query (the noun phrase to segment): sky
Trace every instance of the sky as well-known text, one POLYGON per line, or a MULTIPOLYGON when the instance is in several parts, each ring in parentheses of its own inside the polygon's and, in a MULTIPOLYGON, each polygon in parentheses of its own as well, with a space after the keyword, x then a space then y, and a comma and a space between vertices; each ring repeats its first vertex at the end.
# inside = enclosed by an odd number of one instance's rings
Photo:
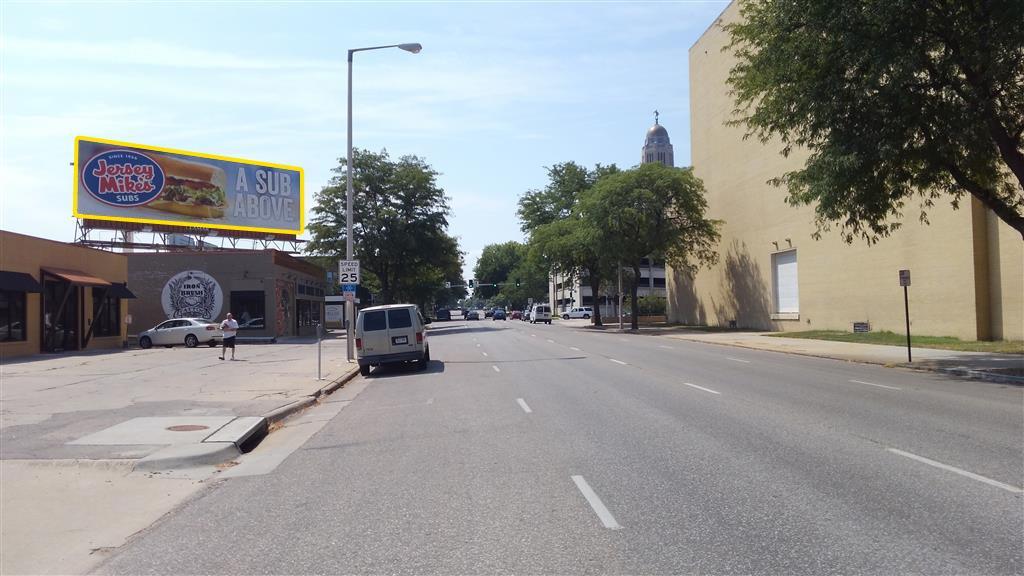
POLYGON ((346 150, 346 53, 349 48, 417 42, 424 46, 419 55, 393 49, 356 53, 353 86, 354 146, 399 156, 418 155, 440 173, 438 183, 450 198, 449 232, 457 237, 465 254, 467 279, 484 245, 524 239, 516 214, 517 200, 527 191, 545 186, 547 166, 567 161, 635 166, 655 109, 671 137, 677 166, 689 165, 688 50, 728 4, 727 0, 659 2, 28 2, 0 1, 0 229, 63 241, 74 240, 75 221, 72 215, 73 140, 84 135, 304 167, 307 212, 346 150))

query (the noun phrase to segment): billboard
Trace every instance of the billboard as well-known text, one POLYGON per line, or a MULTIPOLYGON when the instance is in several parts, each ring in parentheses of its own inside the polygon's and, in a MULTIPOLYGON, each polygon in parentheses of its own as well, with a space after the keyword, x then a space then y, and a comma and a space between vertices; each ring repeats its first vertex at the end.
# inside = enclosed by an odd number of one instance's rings
POLYGON ((304 172, 298 167, 80 136, 75 138, 75 171, 73 213, 75 218, 299 235, 304 228, 304 172))

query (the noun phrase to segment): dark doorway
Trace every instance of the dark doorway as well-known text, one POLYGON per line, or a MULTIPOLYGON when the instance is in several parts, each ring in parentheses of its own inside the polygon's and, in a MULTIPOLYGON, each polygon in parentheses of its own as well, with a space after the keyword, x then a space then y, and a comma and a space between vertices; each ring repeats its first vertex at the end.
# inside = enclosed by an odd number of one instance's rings
POLYGON ((80 302, 82 296, 80 287, 63 280, 55 280, 45 277, 42 302, 42 327, 41 352, 59 352, 79 349, 81 316, 80 302))

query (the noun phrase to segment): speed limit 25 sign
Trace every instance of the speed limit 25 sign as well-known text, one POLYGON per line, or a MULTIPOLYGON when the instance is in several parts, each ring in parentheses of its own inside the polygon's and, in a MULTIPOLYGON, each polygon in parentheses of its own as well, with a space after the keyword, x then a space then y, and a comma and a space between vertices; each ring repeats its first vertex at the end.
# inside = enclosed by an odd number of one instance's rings
POLYGON ((339 271, 338 284, 360 284, 360 264, 358 260, 353 260, 349 261, 339 261, 339 271))

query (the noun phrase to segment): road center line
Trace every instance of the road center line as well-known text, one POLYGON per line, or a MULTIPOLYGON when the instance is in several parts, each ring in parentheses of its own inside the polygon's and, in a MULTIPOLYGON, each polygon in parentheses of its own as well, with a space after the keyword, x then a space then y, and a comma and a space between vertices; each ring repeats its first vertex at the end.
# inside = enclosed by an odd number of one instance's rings
POLYGON ((671 346, 665 345, 660 345, 657 347, 664 349, 673 350, 675 349, 671 346))
POLYGON ((628 365, 627 363, 616 359, 610 358, 609 359, 610 361, 621 365, 628 365))
POLYGON ((479 348, 480 346, 481 348, 481 346, 478 342, 475 346, 479 348))
POLYGON ((494 365, 492 365, 492 369, 493 368, 495 372, 499 372, 500 374, 500 368, 498 366, 494 365))
POLYGON ((720 392, 716 391, 700 386, 690 383, 684 382, 684 385, 697 389, 713 394, 720 395, 720 392))
POLYGON ((952 472, 1014 493, 1023 493, 1024 489, 1007 484, 964 470, 948 465, 920 456, 894 448, 885 448, 889 452, 909 458, 931 466, 952 472))
POLYGON ((572 350, 575 351, 581 351, 580 348, 574 346, 569 348, 572 350))
POLYGON ((555 341, 551 339, 547 339, 545 340, 549 343, 555 343, 555 341))
POLYGON ((526 413, 532 413, 532 411, 525 401, 525 400, 521 398, 517 398, 517 402, 521 407, 524 411, 526 413))
POLYGON ((488 353, 484 352, 482 352, 482 355, 486 357, 488 356, 488 353))
POLYGON ((605 527, 609 529, 615 530, 623 528, 621 527, 597 495, 582 476, 576 475, 570 476, 575 484, 597 515, 605 527))
POLYGON ((731 361, 743 363, 751 363, 751 361, 732 357, 726 357, 726 359, 731 361))
POLYGON ((901 388, 884 385, 878 384, 857 380, 850 379, 849 382, 862 384, 881 388, 895 390, 901 390, 901 388))

